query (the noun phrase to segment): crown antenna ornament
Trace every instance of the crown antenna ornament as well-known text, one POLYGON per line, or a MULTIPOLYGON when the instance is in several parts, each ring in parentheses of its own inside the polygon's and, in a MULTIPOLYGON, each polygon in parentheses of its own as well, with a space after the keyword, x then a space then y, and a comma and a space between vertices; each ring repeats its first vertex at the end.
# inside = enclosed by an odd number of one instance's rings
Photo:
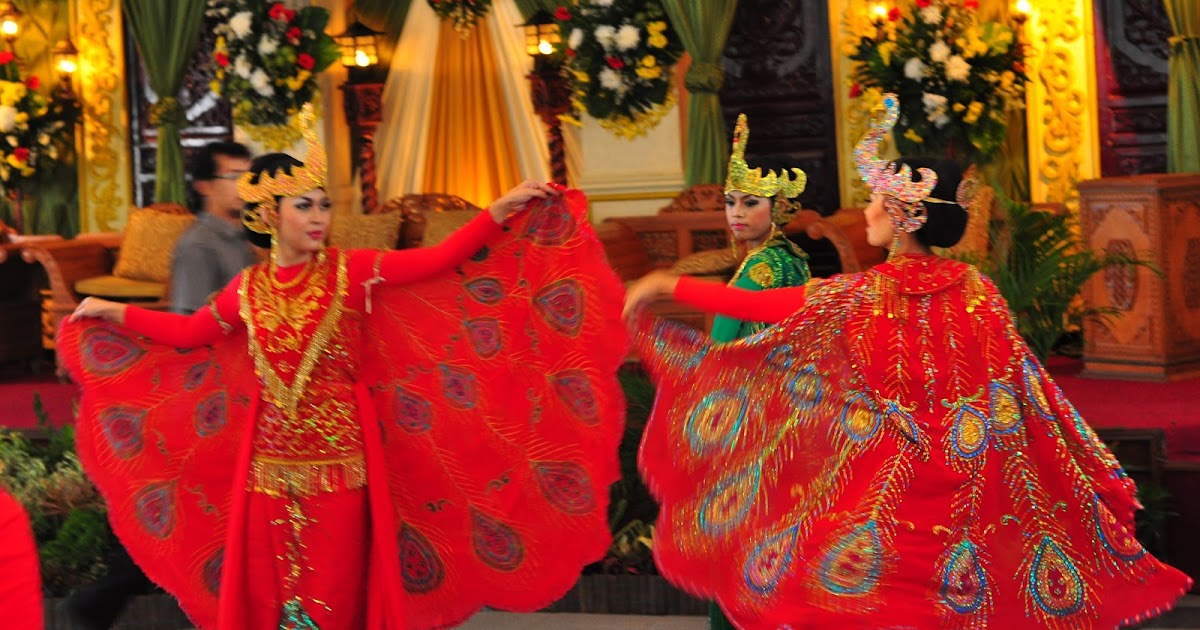
POLYGON ((280 171, 272 175, 267 172, 247 172, 238 179, 236 186, 239 197, 247 204, 258 203, 257 210, 243 210, 242 219, 248 229, 261 234, 270 234, 270 228, 262 218, 267 210, 275 207, 277 197, 294 197, 325 186, 327 162, 326 154, 317 137, 315 111, 311 103, 304 105, 294 120, 306 142, 307 150, 303 166, 291 167, 290 172, 280 171))

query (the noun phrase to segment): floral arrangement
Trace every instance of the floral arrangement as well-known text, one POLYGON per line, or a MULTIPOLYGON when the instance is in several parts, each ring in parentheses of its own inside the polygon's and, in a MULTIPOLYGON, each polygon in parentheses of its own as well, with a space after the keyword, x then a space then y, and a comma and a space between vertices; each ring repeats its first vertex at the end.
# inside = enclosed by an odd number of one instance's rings
POLYGON ((562 32, 567 34, 565 54, 569 78, 573 79, 573 100, 576 111, 585 111, 607 129, 625 138, 631 138, 644 134, 658 123, 675 102, 668 69, 679 57, 683 48, 668 24, 665 12, 659 0, 585 0, 573 6, 558 6, 554 16, 562 32))
POLYGON ((271 150, 283 149, 300 139, 300 132, 288 123, 303 105, 316 99, 318 89, 315 75, 340 58, 339 47, 324 31, 330 16, 326 9, 310 6, 294 10, 279 2, 270 3, 265 0, 209 0, 207 15, 220 21, 214 31, 218 35, 213 53, 216 78, 211 86, 214 92, 233 102, 233 120, 271 150))
POLYGON ((1010 111, 1023 108, 1026 79, 1023 52, 1013 27, 997 22, 982 22, 977 18, 979 0, 916 0, 907 11, 894 7, 884 14, 869 15, 865 9, 849 14, 849 29, 856 40, 847 52, 854 63, 850 98, 875 97, 885 92, 898 93, 902 107, 895 132, 898 151, 910 155, 940 155, 986 164, 1005 140, 1010 111))
POLYGON ((427 0, 430 6, 441 19, 449 19, 453 21, 454 28, 464 37, 468 34, 472 26, 480 19, 486 15, 491 6, 491 0, 427 0))
POLYGON ((31 75, 22 79, 13 52, 0 51, 0 134, 7 142, 0 142, 0 187, 10 199, 14 197, 42 171, 53 165, 60 155, 69 150, 73 140, 73 123, 79 111, 73 103, 49 99, 37 91, 40 86, 39 77, 31 75))

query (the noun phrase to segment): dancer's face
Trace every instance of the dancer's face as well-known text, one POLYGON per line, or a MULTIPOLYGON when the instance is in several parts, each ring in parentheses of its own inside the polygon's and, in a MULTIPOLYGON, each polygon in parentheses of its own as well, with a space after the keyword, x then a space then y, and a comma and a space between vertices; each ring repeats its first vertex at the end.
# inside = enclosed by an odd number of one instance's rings
POLYGON ((331 216, 331 202, 324 189, 316 189, 297 196, 285 197, 280 200, 278 208, 278 232, 281 243, 298 252, 314 252, 319 250, 323 244, 329 231, 331 216))
POLYGON ((772 200, 768 198, 752 195, 739 191, 732 191, 726 194, 726 200, 725 211, 728 224, 735 239, 739 241, 757 245, 762 243, 770 232, 771 226, 771 214, 772 200))
POLYGON ((888 214, 884 208, 884 198, 882 194, 871 193, 870 202, 865 210, 865 217, 867 225, 867 240, 870 245, 878 247, 889 247, 893 239, 895 229, 888 214))

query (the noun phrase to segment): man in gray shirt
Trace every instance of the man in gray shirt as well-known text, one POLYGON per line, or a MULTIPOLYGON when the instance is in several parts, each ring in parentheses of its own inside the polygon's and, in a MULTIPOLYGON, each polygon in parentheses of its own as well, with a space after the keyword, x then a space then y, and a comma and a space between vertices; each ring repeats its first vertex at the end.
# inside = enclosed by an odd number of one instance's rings
POLYGON ((244 145, 232 142, 214 142, 205 146, 196 154, 192 164, 193 187, 202 200, 198 219, 179 240, 173 255, 170 293, 171 311, 188 315, 204 306, 213 293, 221 290, 244 268, 257 262, 243 228, 240 216, 243 203, 237 194, 236 181, 250 166, 250 153, 244 145))

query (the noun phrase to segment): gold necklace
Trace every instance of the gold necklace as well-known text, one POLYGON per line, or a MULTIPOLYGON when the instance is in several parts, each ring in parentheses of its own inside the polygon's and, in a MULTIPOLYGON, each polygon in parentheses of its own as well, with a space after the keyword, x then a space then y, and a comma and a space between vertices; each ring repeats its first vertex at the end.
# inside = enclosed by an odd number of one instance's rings
POLYGON ((297 285, 308 276, 312 267, 313 259, 310 257, 304 264, 304 268, 297 273, 296 277, 288 281, 281 281, 277 279, 279 268, 273 257, 268 275, 273 288, 282 290, 289 289, 297 285))

